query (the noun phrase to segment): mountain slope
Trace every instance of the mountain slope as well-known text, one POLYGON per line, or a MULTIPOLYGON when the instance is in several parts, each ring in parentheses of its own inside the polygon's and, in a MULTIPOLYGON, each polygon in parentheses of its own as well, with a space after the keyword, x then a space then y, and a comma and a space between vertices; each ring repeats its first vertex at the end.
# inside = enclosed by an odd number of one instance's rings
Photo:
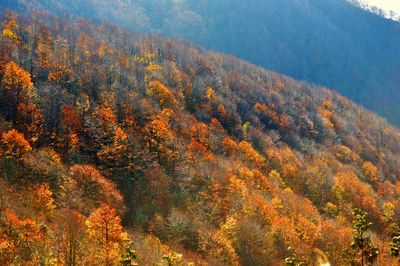
POLYGON ((20 0, 8 2, 10 6, 51 11, 57 14, 70 14, 103 20, 107 19, 122 26, 137 30, 155 32, 175 36, 181 36, 209 48, 238 56, 258 65, 289 75, 296 78, 335 89, 342 94, 384 116, 395 125, 400 125, 400 111, 398 103, 400 99, 400 58, 397 53, 400 42, 400 23, 386 19, 357 7, 344 0, 286 0, 216 1, 195 1, 189 0, 171 1, 126 0, 120 1, 65 1, 43 0, 27 1, 20 0))
POLYGON ((0 44, 0 240, 0 265, 67 264, 72 260, 82 264, 116 265, 121 257, 132 263, 134 257, 130 247, 137 251, 137 262, 141 265, 154 265, 158 263, 209 265, 284 265, 284 259, 296 253, 298 259, 310 264, 326 256, 333 265, 360 261, 356 250, 351 249, 353 208, 362 208, 372 222, 373 244, 380 248, 379 263, 386 266, 396 262, 388 255, 391 236, 396 235, 400 216, 399 190, 400 160, 400 132, 372 113, 361 108, 344 97, 325 88, 315 87, 257 67, 232 57, 210 52, 188 43, 155 36, 143 36, 106 24, 93 24, 87 21, 62 19, 39 13, 29 16, 11 12, 2 17, 0 44))

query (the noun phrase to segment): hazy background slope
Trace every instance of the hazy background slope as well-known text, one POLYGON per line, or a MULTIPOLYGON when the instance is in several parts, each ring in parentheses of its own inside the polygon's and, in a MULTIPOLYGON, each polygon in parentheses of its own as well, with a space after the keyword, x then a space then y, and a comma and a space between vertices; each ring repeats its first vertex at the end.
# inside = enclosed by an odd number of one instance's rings
POLYGON ((248 1, 230 0, 211 1, 207 0, 166 0, 162 1, 148 0, 123 0, 119 1, 79 0, 70 1, 60 0, 42 0, 30 1, 18 0, 2 2, 2 6, 48 10, 60 14, 67 10, 71 14, 111 21, 120 25, 141 31, 153 31, 174 36, 178 35, 191 40, 208 48, 236 55, 258 65, 304 80, 333 88, 357 102, 378 112, 396 125, 400 125, 400 105, 397 104, 400 99, 400 60, 398 48, 400 44, 400 23, 386 19, 357 7, 343 0, 252 0, 248 1))

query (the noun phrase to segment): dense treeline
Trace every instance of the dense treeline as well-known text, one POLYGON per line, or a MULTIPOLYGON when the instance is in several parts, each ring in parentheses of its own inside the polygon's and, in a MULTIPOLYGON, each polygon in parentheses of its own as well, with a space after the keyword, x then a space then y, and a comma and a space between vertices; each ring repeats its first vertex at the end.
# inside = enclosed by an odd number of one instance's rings
POLYGON ((400 132, 375 115, 359 107, 340 95, 324 88, 317 88, 223 55, 206 51, 187 43, 154 36, 143 36, 106 24, 92 24, 84 20, 59 19, 38 12, 28 16, 17 13, 6 13, 1 19, 0 56, 0 265, 135 265, 194 265, 278 265, 303 262, 310 264, 327 259, 334 265, 377 261, 381 265, 394 264, 399 233, 400 197, 400 132))
POLYGON ((400 126, 400 114, 399 95, 400 81, 399 77, 400 61, 397 50, 400 45, 400 23, 393 21, 361 8, 347 0, 252 0, 248 1, 234 0, 166 0, 162 1, 154 0, 77 0, 73 1, 65 0, 17 0, 6 1, 2 4, 22 9, 45 10, 61 15, 72 14, 89 18, 112 21, 118 25, 139 31, 156 32, 172 36, 181 36, 208 48, 237 56, 260 66, 303 80, 332 88, 356 102, 384 116, 395 125, 400 126))

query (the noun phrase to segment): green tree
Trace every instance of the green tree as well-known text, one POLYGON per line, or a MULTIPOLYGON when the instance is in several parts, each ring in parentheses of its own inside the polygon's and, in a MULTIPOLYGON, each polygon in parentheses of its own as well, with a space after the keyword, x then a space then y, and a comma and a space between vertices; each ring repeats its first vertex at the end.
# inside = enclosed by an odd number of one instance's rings
POLYGON ((124 250, 120 258, 120 265, 125 266, 135 266, 139 265, 134 261, 137 259, 137 252, 132 249, 132 241, 129 239, 125 239, 123 240, 124 244, 124 250))
POLYGON ((359 262, 362 266, 367 265, 372 265, 376 260, 379 253, 378 248, 373 245, 368 231, 372 223, 368 221, 367 213, 357 208, 354 211, 354 219, 352 223, 353 235, 353 240, 350 247, 355 253, 355 257, 353 262, 359 262))
POLYGON ((296 253, 294 252, 292 252, 292 248, 290 247, 288 247, 288 251, 292 254, 289 257, 285 258, 285 266, 305 266, 306 264, 298 259, 298 257, 296 253))
POLYGON ((400 236, 396 236, 394 237, 393 237, 391 242, 390 244, 390 248, 391 256, 396 258, 400 260, 400 236))

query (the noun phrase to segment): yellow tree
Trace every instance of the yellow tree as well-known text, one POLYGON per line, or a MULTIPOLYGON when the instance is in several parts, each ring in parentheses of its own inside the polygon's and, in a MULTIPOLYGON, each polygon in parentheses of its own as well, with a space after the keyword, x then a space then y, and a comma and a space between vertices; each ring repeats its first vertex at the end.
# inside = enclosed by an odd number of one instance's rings
POLYGON ((15 31, 18 27, 18 25, 15 20, 12 19, 7 22, 5 27, 2 32, 3 36, 4 36, 12 40, 16 43, 18 43, 20 42, 20 38, 18 36, 15 32, 15 31))
POLYGON ((176 137, 174 133, 169 126, 168 120, 163 116, 159 115, 159 116, 154 117, 154 119, 146 124, 145 129, 147 145, 148 145, 150 151, 156 153, 158 157, 159 162, 169 164, 174 160, 176 156, 176 152, 174 150, 174 146, 176 137))
POLYGON ((208 101, 212 101, 216 99, 217 98, 217 94, 215 92, 213 88, 209 87, 206 90, 205 94, 203 95, 203 99, 207 100, 208 101))
MULTIPOLYGON (((19 50, 22 48, 20 35, 19 37, 18 34, 19 30, 19 26, 15 20, 11 16, 6 19, 6 20, 2 22, 2 24, 5 22, 4 28, 1 35, 0 34, 2 50, 3 54, 7 57, 9 56, 7 55, 17 55, 19 50)), ((0 72, 2 72, 2 70, 0 70, 0 72)))
POLYGON ((88 237, 93 241, 93 247, 95 254, 93 264, 98 264, 107 266, 116 265, 119 258, 119 253, 121 249, 123 233, 121 223, 121 218, 116 213, 115 209, 107 205, 103 204, 100 208, 95 209, 86 221, 88 237))
POLYGON ((30 202, 30 205, 34 212, 36 218, 36 222, 38 222, 38 219, 42 219, 44 218, 52 212, 55 208, 55 204, 54 200, 52 196, 53 194, 51 190, 50 189, 48 184, 40 184, 42 185, 35 186, 33 189, 30 202))

